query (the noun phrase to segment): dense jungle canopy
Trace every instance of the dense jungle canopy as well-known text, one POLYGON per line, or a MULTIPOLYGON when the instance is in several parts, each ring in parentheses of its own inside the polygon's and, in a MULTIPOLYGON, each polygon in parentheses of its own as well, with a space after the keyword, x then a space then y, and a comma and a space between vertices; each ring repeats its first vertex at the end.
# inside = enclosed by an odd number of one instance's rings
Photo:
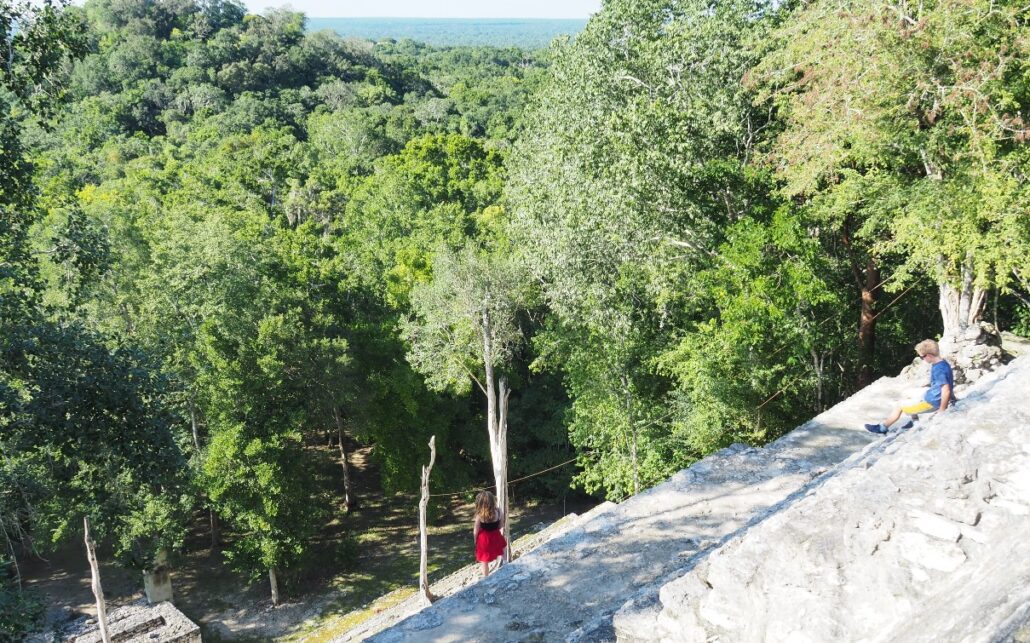
POLYGON ((486 386, 499 376, 508 410, 508 476, 522 476, 575 460, 522 486, 522 496, 554 497, 570 487, 619 501, 731 442, 766 443, 880 375, 909 363, 914 342, 946 331, 938 301, 949 292, 970 294, 975 308, 966 318, 1030 334, 1030 5, 1012 0, 820 0, 798 1, 607 0, 582 33, 539 51, 483 47, 433 48, 410 41, 361 42, 305 29, 305 16, 285 9, 250 16, 235 0, 87 0, 82 7, 17 0, 0 5, 4 49, 0 112, 0 632, 30 630, 40 611, 20 589, 17 560, 80 537, 83 516, 125 565, 146 568, 158 551, 181 550, 188 525, 212 516, 226 532, 226 557, 253 578, 311 563, 310 546, 328 520, 354 502, 339 466, 311 446, 336 439, 372 445, 386 491, 415 491, 429 436, 437 436, 436 488, 465 489, 492 479, 486 386))

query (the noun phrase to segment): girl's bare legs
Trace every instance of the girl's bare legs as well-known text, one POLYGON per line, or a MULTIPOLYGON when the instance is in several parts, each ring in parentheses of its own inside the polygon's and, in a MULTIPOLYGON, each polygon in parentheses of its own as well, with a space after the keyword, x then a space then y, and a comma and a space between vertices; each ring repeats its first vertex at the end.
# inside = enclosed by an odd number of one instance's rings
POLYGON ((489 575, 489 563, 487 562, 482 562, 481 564, 482 576, 485 577, 489 575))

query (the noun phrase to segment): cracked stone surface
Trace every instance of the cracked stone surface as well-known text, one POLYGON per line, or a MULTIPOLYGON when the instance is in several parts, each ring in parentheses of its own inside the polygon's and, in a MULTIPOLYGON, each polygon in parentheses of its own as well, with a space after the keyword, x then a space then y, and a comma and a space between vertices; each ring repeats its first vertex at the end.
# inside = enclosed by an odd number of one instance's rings
POLYGON ((1030 404, 1030 356, 978 382, 957 409, 875 442, 834 469, 797 500, 739 534, 661 587, 657 597, 641 597, 627 603, 615 617, 613 627, 620 641, 982 641, 1030 640, 1030 404))
MULTIPOLYGON (((115 643, 200 643, 201 636, 199 627, 187 618, 169 602, 162 602, 151 605, 142 600, 116 609, 108 613, 108 627, 111 640, 115 643)), ((94 618, 84 622, 85 633, 67 633, 65 639, 77 643, 101 643, 101 634, 94 618)))

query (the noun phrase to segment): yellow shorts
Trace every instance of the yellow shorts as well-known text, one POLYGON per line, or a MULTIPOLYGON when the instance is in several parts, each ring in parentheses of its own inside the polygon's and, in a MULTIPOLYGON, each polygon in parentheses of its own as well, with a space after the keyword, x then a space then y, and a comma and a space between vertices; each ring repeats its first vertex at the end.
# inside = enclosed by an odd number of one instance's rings
POLYGON ((925 401, 920 401, 918 403, 902 407, 902 411, 906 414, 910 415, 914 415, 934 410, 938 408, 925 401))

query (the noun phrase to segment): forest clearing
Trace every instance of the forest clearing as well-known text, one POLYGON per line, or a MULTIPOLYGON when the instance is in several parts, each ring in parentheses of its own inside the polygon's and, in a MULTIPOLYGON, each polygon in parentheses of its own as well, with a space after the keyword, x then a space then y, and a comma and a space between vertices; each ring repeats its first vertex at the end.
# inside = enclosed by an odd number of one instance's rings
MULTIPOLYGON (((186 545, 189 552, 175 567, 172 582, 176 606, 201 627, 205 640, 327 640, 391 604, 416 593, 418 565, 416 499, 410 496, 385 497, 377 488, 378 475, 368 458, 368 447, 353 452, 354 486, 361 500, 361 509, 348 515, 342 506, 329 531, 338 538, 349 532, 361 534, 348 548, 345 559, 335 563, 342 572, 312 570, 305 576, 291 579, 291 599, 273 608, 263 585, 253 585, 226 565, 218 552, 209 549, 210 537, 205 516, 198 516, 186 545)), ((28 586, 48 596, 48 619, 54 627, 66 626, 71 619, 95 614, 94 600, 87 583, 89 572, 82 546, 75 543, 48 557, 48 561, 31 560, 22 570, 28 586)), ((473 562, 471 540, 471 505, 459 495, 443 506, 430 528, 430 578, 437 579, 473 562)), ((538 531, 570 512, 585 511, 584 498, 573 496, 566 505, 544 506, 532 500, 528 505, 515 504, 512 524, 515 537, 538 531)), ((143 598, 138 576, 109 560, 101 568, 109 605, 125 604, 143 598)), ((319 555, 331 560, 334 547, 329 535, 319 555)))

